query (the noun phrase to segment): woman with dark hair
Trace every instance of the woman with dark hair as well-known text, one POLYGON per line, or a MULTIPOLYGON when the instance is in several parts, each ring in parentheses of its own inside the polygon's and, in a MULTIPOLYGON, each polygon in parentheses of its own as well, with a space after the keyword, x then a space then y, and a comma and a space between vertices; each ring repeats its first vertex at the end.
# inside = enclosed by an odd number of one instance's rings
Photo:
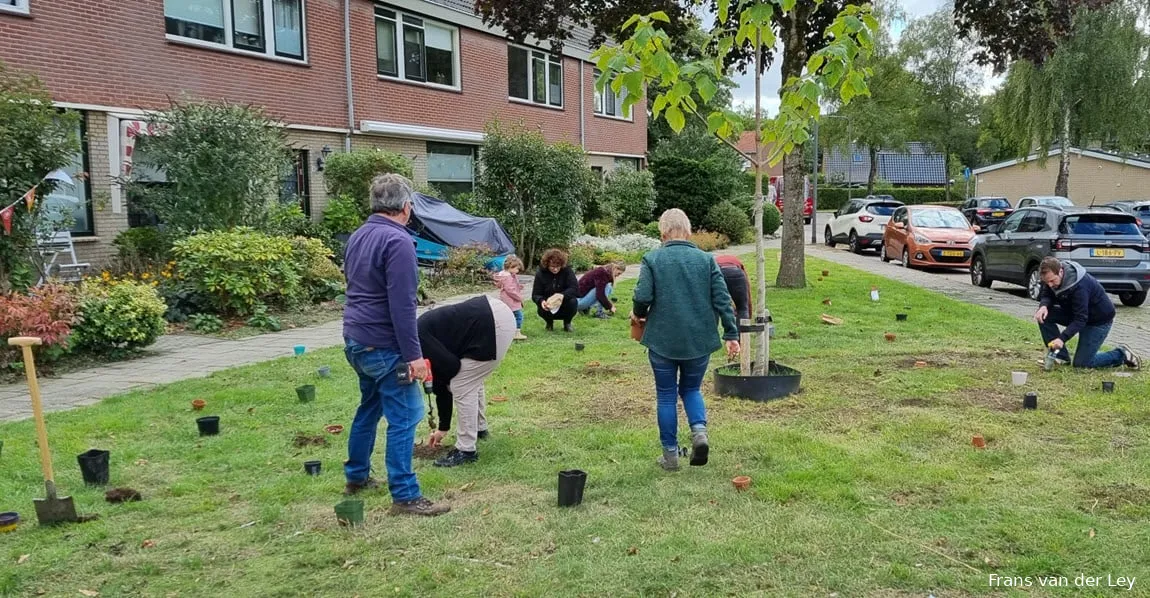
POLYGON ((546 323, 546 331, 553 331, 555 320, 563 320, 564 332, 572 332, 571 323, 577 312, 578 296, 578 280, 574 272, 568 265, 568 255, 560 249, 550 249, 542 256, 541 265, 535 276, 531 300, 538 306, 538 314, 546 323))

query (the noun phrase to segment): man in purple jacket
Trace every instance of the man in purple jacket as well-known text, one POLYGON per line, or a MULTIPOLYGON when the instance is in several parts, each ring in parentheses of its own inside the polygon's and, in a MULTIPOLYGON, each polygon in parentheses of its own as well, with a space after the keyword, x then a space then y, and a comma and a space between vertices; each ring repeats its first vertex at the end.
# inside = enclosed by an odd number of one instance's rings
POLYGON ((344 320, 345 356, 358 375, 362 397, 350 431, 345 475, 347 480, 345 495, 380 486, 370 475, 370 463, 381 415, 387 419, 385 464, 393 503, 389 513, 434 516, 448 512, 451 508, 443 503, 435 504, 423 497, 412 464, 416 429, 423 416, 423 403, 418 384, 398 381, 402 371, 410 381, 426 379, 429 374, 420 345, 417 326, 417 303, 418 269, 413 239, 405 226, 410 219, 412 210, 412 190, 410 182, 402 176, 387 173, 372 180, 370 195, 372 215, 348 240, 344 264, 347 286, 344 320))

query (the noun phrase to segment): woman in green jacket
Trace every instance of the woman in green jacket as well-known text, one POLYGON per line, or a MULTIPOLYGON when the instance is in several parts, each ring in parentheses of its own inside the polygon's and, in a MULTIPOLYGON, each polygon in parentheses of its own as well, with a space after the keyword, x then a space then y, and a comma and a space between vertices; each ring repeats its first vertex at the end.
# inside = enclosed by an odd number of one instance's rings
POLYGON ((722 273, 714 258, 690 243, 691 225, 685 213, 677 208, 662 213, 658 224, 664 246, 650 252, 642 259, 638 284, 635 291, 633 319, 646 322, 641 342, 647 347, 656 385, 658 425, 663 454, 658 462, 665 470, 678 470, 677 403, 681 397, 691 431, 692 445, 690 465, 706 465, 709 453, 705 408, 701 387, 712 354, 722 347, 717 330, 717 320, 721 321, 728 354, 733 357, 739 353, 738 332, 731 299, 722 273))

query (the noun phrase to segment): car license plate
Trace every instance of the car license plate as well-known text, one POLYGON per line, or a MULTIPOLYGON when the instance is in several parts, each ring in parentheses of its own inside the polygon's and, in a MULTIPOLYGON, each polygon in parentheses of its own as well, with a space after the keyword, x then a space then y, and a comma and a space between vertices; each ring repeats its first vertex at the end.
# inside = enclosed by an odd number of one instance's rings
POLYGON ((943 250, 940 254, 944 257, 964 257, 964 252, 959 250, 943 250))
POLYGON ((1105 257, 1124 258, 1125 256, 1124 249, 1101 248, 1091 249, 1091 257, 1105 257))
POLYGON ((992 215, 992 217, 1003 217, 1005 214, 1005 212, 993 212, 992 215))

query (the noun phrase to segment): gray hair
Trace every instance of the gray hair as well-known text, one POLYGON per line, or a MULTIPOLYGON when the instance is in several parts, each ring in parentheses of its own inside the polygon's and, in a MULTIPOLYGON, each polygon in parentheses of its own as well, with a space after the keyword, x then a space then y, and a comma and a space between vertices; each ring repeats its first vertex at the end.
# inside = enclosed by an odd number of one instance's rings
POLYGON ((390 215, 401 214, 405 206, 413 201, 413 188, 410 180, 399 174, 390 173, 377 176, 372 181, 370 191, 370 207, 372 213, 382 213, 390 215))
POLYGON ((664 237, 670 239, 686 239, 690 238, 692 231, 690 220, 684 212, 677 208, 672 208, 664 212, 660 217, 658 222, 660 234, 664 237))

